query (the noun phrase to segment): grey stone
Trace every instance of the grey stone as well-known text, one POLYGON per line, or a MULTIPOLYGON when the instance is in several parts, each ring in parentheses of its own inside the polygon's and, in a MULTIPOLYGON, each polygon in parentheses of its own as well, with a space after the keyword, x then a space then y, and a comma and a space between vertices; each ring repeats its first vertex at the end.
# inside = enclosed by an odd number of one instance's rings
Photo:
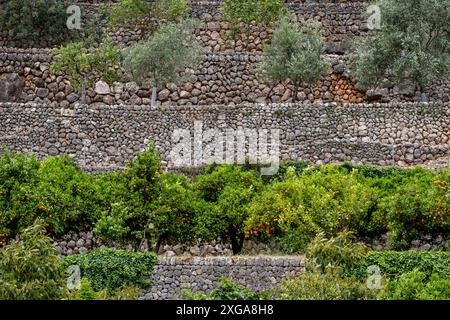
POLYGON ((0 76, 0 102, 13 102, 17 101, 20 96, 25 85, 25 81, 16 73, 9 74, 4 74, 0 76))
POLYGON ((70 94, 69 94, 66 98, 68 102, 73 103, 77 101, 78 101, 79 97, 76 93, 72 93, 70 94))
POLYGON ((94 91, 98 94, 103 95, 109 94, 111 91, 110 87, 109 86, 106 82, 102 81, 99 81, 95 83, 95 87, 94 91))

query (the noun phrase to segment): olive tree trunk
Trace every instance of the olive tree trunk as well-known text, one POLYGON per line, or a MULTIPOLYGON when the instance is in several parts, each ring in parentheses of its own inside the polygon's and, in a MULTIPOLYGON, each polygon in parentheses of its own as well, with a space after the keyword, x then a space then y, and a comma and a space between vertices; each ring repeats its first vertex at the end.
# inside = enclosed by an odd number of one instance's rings
POLYGON ((157 107, 157 87, 155 84, 152 88, 151 103, 151 107, 154 109, 158 108, 157 107))
POLYGON ((88 79, 87 75, 83 75, 83 78, 81 92, 80 102, 81 104, 85 104, 86 102, 86 94, 88 79))

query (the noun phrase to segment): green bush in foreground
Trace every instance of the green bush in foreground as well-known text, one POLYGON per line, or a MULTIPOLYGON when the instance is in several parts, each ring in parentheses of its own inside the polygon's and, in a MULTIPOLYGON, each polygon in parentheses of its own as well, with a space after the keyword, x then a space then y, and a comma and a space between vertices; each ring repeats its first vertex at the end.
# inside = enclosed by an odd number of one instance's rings
POLYGON ((110 294, 124 285, 150 286, 150 282, 146 279, 149 275, 153 266, 156 261, 156 255, 153 253, 142 253, 128 252, 120 250, 95 250, 83 255, 74 255, 66 257, 63 263, 66 268, 72 265, 80 266, 81 276, 89 280, 94 291, 101 291, 106 289, 110 294))
POLYGON ((434 274, 430 277, 428 277, 427 273, 416 270, 402 274, 396 279, 389 279, 386 286, 376 298, 383 300, 450 300, 450 278, 442 278, 440 275, 434 274))
POLYGON ((317 272, 308 272, 304 274, 287 280, 282 283, 276 298, 282 300, 362 300, 374 298, 374 293, 369 290, 366 286, 366 284, 354 278, 348 278, 337 276, 331 273, 322 273, 315 271, 317 272))
POLYGON ((438 251, 418 251, 410 250, 408 251, 399 252, 391 251, 369 251, 363 263, 358 267, 351 270, 350 273, 359 277, 364 277, 367 275, 366 271, 369 266, 374 265, 379 267, 381 274, 389 278, 396 278, 405 273, 411 272, 416 270, 425 274, 427 278, 431 278, 432 274, 438 275, 443 278, 450 278, 450 252, 438 251))
POLYGON ((344 273, 348 270, 360 266, 365 260, 367 249, 363 243, 353 243, 353 235, 349 232, 342 232, 335 237, 327 239, 322 233, 315 237, 308 246, 306 252, 309 262, 309 268, 325 273, 330 271, 334 274, 340 274, 344 273))
POLYGON ((60 259, 52 243, 51 239, 45 236, 45 230, 40 221, 36 221, 36 223, 24 230, 20 235, 20 240, 14 240, 11 243, 0 249, 0 300, 49 300, 60 299, 64 297, 65 291, 64 283, 62 279, 63 270, 60 259))
POLYGON ((139 289, 134 286, 124 285, 114 291, 115 292, 110 293, 106 290, 96 291, 92 288, 90 281, 85 278, 80 280, 80 289, 76 291, 68 293, 67 298, 70 300, 136 300, 139 296, 139 289))

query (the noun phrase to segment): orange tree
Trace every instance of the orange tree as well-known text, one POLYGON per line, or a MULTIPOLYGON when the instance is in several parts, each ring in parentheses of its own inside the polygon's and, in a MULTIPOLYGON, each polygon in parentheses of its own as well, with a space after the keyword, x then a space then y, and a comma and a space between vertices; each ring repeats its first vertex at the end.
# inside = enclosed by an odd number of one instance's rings
POLYGON ((217 238, 227 239, 231 242, 233 253, 236 254, 240 252, 242 248, 245 236, 244 232, 245 222, 248 217, 248 206, 251 201, 257 192, 262 189, 262 184, 261 177, 254 171, 245 171, 241 167, 232 165, 225 165, 219 167, 207 169, 207 174, 198 178, 195 186, 199 200, 203 202, 203 208, 202 212, 196 215, 195 220, 197 234, 204 240, 209 240, 217 238))

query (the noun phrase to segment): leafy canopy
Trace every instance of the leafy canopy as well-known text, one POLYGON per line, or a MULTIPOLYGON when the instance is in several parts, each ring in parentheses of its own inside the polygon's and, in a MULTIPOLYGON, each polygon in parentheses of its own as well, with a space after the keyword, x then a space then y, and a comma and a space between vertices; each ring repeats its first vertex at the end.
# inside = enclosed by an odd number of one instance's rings
POLYGON ((410 82, 420 85, 427 85, 436 78, 446 75, 449 69, 450 45, 450 9, 448 0, 380 0, 376 3, 381 8, 381 28, 371 36, 358 39, 355 44, 355 52, 352 56, 352 68, 359 87, 366 88, 379 86, 386 77, 391 82, 396 84, 410 82))
POLYGON ((70 32, 66 25, 68 15, 65 11, 70 4, 67 0, 0 0, 0 27, 4 30, 8 30, 8 34, 15 39, 22 41, 28 44, 32 44, 37 39, 44 38, 49 41, 58 43, 66 39, 70 32))
POLYGON ((259 75, 262 80, 276 83, 284 80, 289 79, 297 86, 301 84, 313 84, 319 80, 329 67, 330 63, 328 60, 322 57, 325 49, 320 24, 317 22, 301 22, 300 24, 290 21, 288 17, 283 17, 274 31, 273 37, 271 45, 265 46, 261 62, 259 66, 259 75))
POLYGON ((112 82, 118 80, 118 75, 114 67, 120 62, 121 57, 119 48, 115 45, 109 42, 105 42, 97 48, 86 48, 83 41, 68 43, 67 45, 51 51, 53 57, 53 61, 50 70, 52 73, 62 72, 67 75, 69 81, 72 87, 77 90, 81 90, 83 86, 83 81, 87 81, 87 85, 92 86, 94 81, 99 78, 103 78, 106 82, 112 82))
POLYGON ((121 0, 111 11, 108 17, 109 26, 113 28, 119 27, 134 28, 139 28, 145 32, 153 32, 158 26, 158 21, 164 20, 173 22, 179 20, 191 10, 186 0, 159 0, 155 1, 139 0, 121 0))
POLYGON ((41 222, 37 220, 35 224, 23 230, 20 236, 20 240, 14 240, 0 250, 0 300, 41 300, 60 299, 65 295, 64 284, 62 278, 63 271, 61 262, 56 250, 52 244, 52 240, 45 235, 45 229, 41 222))
POLYGON ((201 47, 193 32, 195 24, 192 20, 186 20, 179 23, 169 23, 163 26, 154 34, 150 40, 142 42, 124 50, 124 58, 123 65, 125 69, 131 76, 134 80, 142 85, 149 84, 156 86, 171 82, 174 83, 179 83, 183 82, 188 74, 186 68, 193 68, 200 62, 201 47))
POLYGON ((252 0, 225 0, 219 11, 223 14, 223 20, 227 21, 231 26, 231 35, 236 36, 241 30, 241 25, 247 25, 253 22, 261 24, 265 26, 270 26, 279 19, 279 17, 287 13, 288 9, 287 8, 282 0, 260 0, 256 1, 252 0))

